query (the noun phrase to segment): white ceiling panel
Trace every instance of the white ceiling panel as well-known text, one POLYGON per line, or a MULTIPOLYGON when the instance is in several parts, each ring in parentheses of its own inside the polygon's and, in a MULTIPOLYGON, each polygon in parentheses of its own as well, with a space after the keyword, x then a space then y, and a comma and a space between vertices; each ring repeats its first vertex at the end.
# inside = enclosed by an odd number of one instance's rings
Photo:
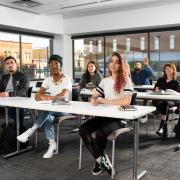
POLYGON ((100 13, 104 11, 104 12, 121 10, 125 10, 135 8, 153 6, 159 5, 158 6, 169 3, 176 3, 180 1, 178 0, 0 0, 0 5, 8 7, 25 11, 39 14, 52 15, 62 14, 65 17, 72 17, 82 15, 90 15, 100 13))

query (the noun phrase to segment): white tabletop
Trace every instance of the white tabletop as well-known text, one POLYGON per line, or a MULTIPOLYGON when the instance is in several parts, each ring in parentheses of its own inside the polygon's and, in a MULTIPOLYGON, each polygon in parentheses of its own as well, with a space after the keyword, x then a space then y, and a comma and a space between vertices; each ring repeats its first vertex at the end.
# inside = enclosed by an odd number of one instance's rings
POLYGON ((119 106, 111 105, 100 105, 94 106, 92 105, 88 102, 83 102, 71 101, 71 105, 53 105, 52 106, 51 101, 36 101, 32 98, 14 97, 0 97, 0 106, 8 106, 13 107, 24 108, 40 110, 70 113, 77 114, 81 114, 93 116, 111 117, 114 118, 131 119, 136 119, 140 117, 150 113, 156 110, 156 108, 155 107, 147 106, 136 106, 137 110, 138 111, 125 111, 119 110, 119 106))
POLYGON ((137 90, 153 90, 154 89, 154 85, 134 85, 133 88, 137 90))
POLYGON ((140 99, 144 99, 159 100, 157 99, 162 100, 168 100, 177 101, 175 100, 180 101, 180 93, 177 93, 177 95, 168 95, 166 94, 162 95, 164 94, 160 95, 154 94, 151 92, 137 92, 137 97, 135 98, 140 99))

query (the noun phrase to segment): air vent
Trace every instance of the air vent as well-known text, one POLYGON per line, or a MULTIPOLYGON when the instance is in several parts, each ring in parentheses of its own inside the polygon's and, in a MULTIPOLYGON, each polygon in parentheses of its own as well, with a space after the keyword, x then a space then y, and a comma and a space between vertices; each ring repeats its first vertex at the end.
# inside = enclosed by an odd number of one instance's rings
POLYGON ((17 1, 11 2, 16 5, 21 6, 28 8, 34 7, 42 5, 43 4, 30 0, 21 0, 17 1))

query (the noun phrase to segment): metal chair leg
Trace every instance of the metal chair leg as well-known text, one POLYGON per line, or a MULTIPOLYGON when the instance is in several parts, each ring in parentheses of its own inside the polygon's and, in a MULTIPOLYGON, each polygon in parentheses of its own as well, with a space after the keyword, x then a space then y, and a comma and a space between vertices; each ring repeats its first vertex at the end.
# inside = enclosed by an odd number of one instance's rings
POLYGON ((57 128, 57 145, 56 154, 59 154, 59 141, 60 137, 59 139, 60 133, 59 134, 60 128, 60 123, 58 121, 57 128))
POLYGON ((82 138, 80 138, 80 146, 79 159, 79 171, 81 169, 82 165, 82 138))
MULTIPOLYGON (((114 166, 115 152, 115 140, 112 140, 112 167, 114 170, 114 166)), ((113 175, 112 173, 111 178, 114 179, 114 174, 113 175)))

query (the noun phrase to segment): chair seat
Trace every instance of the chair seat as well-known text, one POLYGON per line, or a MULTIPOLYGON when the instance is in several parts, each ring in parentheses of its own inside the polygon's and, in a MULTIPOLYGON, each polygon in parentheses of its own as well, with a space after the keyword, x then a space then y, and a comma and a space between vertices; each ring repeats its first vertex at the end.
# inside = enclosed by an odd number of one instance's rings
MULTIPOLYGON (((131 128, 125 127, 127 128, 121 128, 113 131, 113 132, 108 135, 107 139, 110 140, 115 140, 118 136, 127 132, 131 131, 131 128)), ((96 137, 96 132, 93 132, 91 135, 91 136, 94 140, 96 137)))
POLYGON ((59 122, 57 123, 59 124, 65 120, 68 120, 77 119, 77 116, 75 115, 67 115, 63 116, 57 117, 55 119, 55 122, 59 122))

